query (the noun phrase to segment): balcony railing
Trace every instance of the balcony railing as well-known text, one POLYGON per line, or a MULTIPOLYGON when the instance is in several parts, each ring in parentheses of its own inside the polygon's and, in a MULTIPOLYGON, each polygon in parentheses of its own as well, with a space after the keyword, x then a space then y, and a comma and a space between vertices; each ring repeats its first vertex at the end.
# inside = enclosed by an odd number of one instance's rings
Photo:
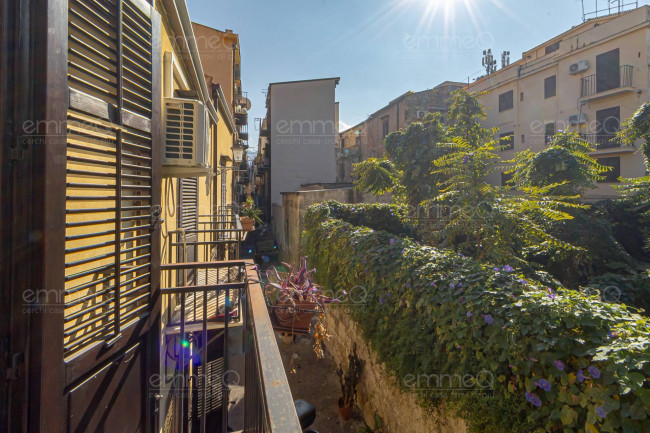
POLYGON ((580 137, 594 146, 599 150, 602 149, 615 148, 620 147, 620 142, 616 138, 614 134, 581 133, 580 137))
POLYGON ((614 89, 628 87, 632 87, 633 81, 633 66, 629 65, 624 65, 619 67, 618 76, 615 74, 594 74, 581 79, 581 97, 586 97, 594 95, 614 89))
POLYGON ((189 270, 196 275, 205 275, 205 283, 161 288, 166 337, 163 349, 167 385, 159 393, 166 421, 164 430, 179 433, 199 432, 224 433, 233 428, 247 432, 276 433, 298 433, 302 431, 300 427, 259 281, 259 277, 252 261, 235 260, 219 262, 183 263, 163 265, 162 270, 170 281, 189 270), (236 404, 243 405, 243 416, 234 417, 230 406, 231 390, 236 386, 243 387, 243 399, 236 404), (231 347, 238 338, 242 340, 245 362, 232 362, 238 349, 231 347), (233 332, 236 327, 244 333, 233 332))

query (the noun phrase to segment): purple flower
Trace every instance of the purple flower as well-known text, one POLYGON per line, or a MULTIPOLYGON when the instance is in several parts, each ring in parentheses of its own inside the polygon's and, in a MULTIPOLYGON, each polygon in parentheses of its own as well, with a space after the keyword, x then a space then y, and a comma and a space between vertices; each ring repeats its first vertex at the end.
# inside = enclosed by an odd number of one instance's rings
POLYGON ((511 266, 507 265, 503 267, 502 270, 506 272, 512 272, 514 270, 511 266))
POLYGON ((540 379, 537 383, 539 387, 548 392, 549 391, 551 390, 551 384, 548 380, 544 379, 540 379))
POLYGON ((466 301, 465 297, 461 297, 459 300, 460 303, 464 303, 466 301))
POLYGON ((469 160, 469 158, 466 154, 463 158, 463 164, 467 164, 469 160))
POLYGON ((535 358, 531 357, 530 356, 529 361, 533 362, 537 362, 538 360, 535 358))
POLYGON ((405 285, 406 288, 410 288, 411 287, 410 283, 406 282, 405 285))
POLYGON ((599 379, 601 374, 600 370, 594 366, 590 366, 588 369, 590 375, 595 379, 599 379))
POLYGON ((494 321, 494 319, 491 315, 487 314, 485 315, 483 315, 483 317, 485 321, 488 325, 492 325, 494 321))
POLYGON ((608 337, 610 338, 614 338, 618 336, 618 333, 615 331, 612 331, 608 332, 608 337))
POLYGON ((527 401, 531 403, 534 407, 539 407, 543 404, 539 398, 536 394, 530 392, 526 392, 525 395, 527 401))
POLYGON ((458 350, 459 349, 462 349, 462 345, 457 345, 458 350))
POLYGON ((364 258, 362 261, 363 264, 366 264, 367 262, 364 258))
POLYGON ((492 269, 496 272, 499 272, 500 270, 500 269, 496 267, 492 269))
POLYGON ((436 286, 435 282, 431 282, 430 285, 431 287, 435 287, 436 286))
POLYGON ((582 383, 585 379, 585 377, 583 371, 580 369, 579 369, 576 374, 577 379, 579 383, 582 383))
POLYGON ((395 243, 395 239, 391 238, 389 241, 389 242, 392 247, 395 243))
POLYGON ((548 288, 547 286, 547 289, 549 293, 548 297, 552 299, 555 299, 556 295, 549 286, 548 288))
POLYGON ((473 315, 472 314, 469 310, 467 313, 467 317, 469 318, 473 315))
POLYGON ((565 367, 565 364, 560 360, 556 360, 555 362, 554 360, 554 365, 559 371, 563 371, 565 367))
POLYGON ((451 283, 450 285, 450 289, 454 289, 456 287, 455 283, 451 283))
POLYGON ((384 298, 380 298, 379 300, 380 304, 384 304, 385 303, 385 299, 384 298))
POLYGON ((462 287, 462 282, 459 282, 458 285, 458 287, 462 287))
POLYGON ((607 413, 604 408, 605 407, 600 406, 598 407, 596 407, 596 412, 599 417, 605 419, 607 415, 607 413))

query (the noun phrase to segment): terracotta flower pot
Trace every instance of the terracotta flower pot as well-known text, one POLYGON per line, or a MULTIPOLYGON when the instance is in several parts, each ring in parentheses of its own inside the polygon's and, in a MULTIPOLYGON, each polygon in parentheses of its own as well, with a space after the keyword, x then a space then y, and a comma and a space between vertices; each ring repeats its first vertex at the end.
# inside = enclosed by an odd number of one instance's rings
MULTIPOLYGON (((311 312, 293 311, 293 303, 287 299, 283 300, 281 299, 276 302, 276 306, 287 307, 274 309, 276 317, 280 326, 288 328, 304 329, 310 327, 311 321, 315 313, 311 312)), ((295 301, 295 308, 302 310, 312 310, 315 312, 317 309, 317 303, 309 301, 295 301)))
POLYGON ((344 421, 347 421, 351 419, 353 414, 353 407, 352 405, 348 406, 344 406, 344 401, 342 397, 340 397, 338 401, 338 406, 339 414, 340 418, 344 421))
POLYGON ((241 225, 243 230, 249 232, 254 231, 255 227, 255 220, 251 218, 245 217, 240 217, 240 219, 241 225))

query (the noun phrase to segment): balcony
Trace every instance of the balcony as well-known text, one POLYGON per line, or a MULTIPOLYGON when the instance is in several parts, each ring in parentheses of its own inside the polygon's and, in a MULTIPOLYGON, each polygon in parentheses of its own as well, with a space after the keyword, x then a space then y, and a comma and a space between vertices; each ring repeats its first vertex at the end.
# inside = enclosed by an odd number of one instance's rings
POLYGON ((188 249, 195 247, 198 260, 162 265, 162 317, 161 368, 164 379, 157 393, 164 422, 163 430, 177 433, 194 432, 224 433, 228 431, 299 433, 301 430, 259 281, 259 276, 252 260, 237 260, 242 235, 238 218, 228 213, 209 217, 201 224, 209 228, 194 230, 178 231, 183 239, 170 243, 171 250, 184 257, 188 256, 188 249), (213 260, 221 255, 225 260, 213 260))
POLYGON ((235 116, 234 114, 236 126, 237 125, 247 125, 248 123, 248 114, 246 109, 245 108, 237 107, 235 111, 235 116))
MULTIPOLYGON (((580 137, 595 147, 597 152, 599 151, 620 152, 634 152, 636 149, 632 146, 626 147, 622 147, 620 142, 616 138, 615 134, 580 133, 580 137)), ((598 152, 601 153, 609 153, 607 152, 598 152)))
POLYGON ((611 96, 634 91, 633 84, 633 66, 629 65, 624 65, 619 67, 618 74, 594 74, 581 79, 581 99, 584 101, 590 101, 611 96))

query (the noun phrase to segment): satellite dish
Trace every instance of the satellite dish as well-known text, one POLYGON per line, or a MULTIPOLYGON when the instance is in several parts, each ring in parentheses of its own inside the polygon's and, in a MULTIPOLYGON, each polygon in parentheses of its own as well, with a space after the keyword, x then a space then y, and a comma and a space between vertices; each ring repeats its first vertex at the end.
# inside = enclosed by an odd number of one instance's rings
POLYGON ((250 110, 251 106, 251 102, 250 99, 246 98, 243 98, 243 100, 241 102, 243 106, 244 106, 246 110, 250 110))

